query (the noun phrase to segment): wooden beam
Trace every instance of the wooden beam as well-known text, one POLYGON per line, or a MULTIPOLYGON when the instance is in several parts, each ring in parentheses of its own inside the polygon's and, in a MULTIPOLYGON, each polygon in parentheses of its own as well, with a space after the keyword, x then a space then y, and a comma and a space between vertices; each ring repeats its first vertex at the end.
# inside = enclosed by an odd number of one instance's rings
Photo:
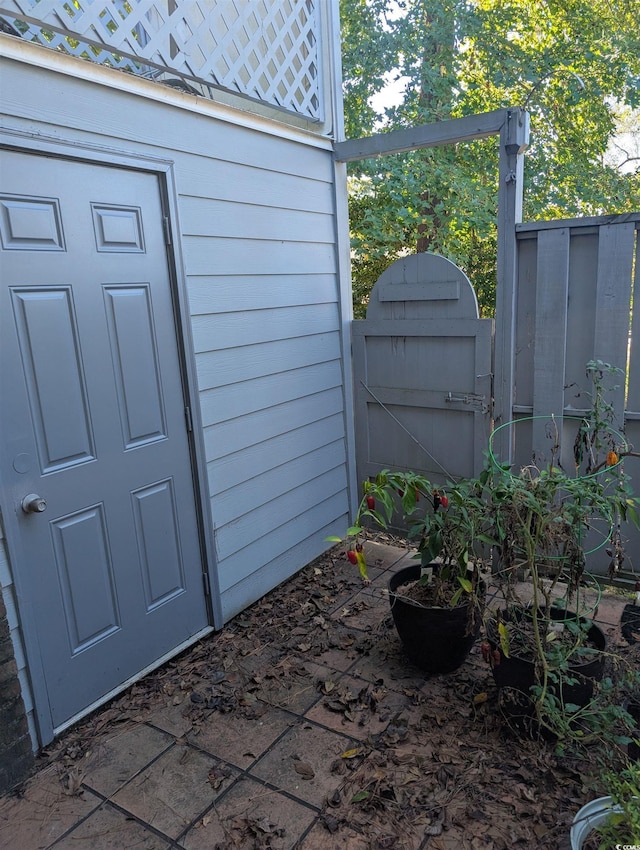
MULTIPOLYGON (((500 131, 499 170, 499 182, 498 191, 496 320, 494 350, 494 421, 496 427, 511 421, 515 399, 514 377, 515 373, 515 330, 518 274, 517 245, 515 227, 522 219, 524 160, 522 153, 528 145, 529 135, 529 114, 520 110, 508 110, 507 120, 500 131)), ((512 428, 500 429, 494 444, 496 455, 504 462, 511 462, 514 448, 512 428)))
POLYGON ((368 137, 340 142, 334 145, 334 156, 337 161, 347 162, 365 158, 378 156, 478 139, 498 134, 510 115, 516 113, 516 109, 501 109, 477 115, 422 125, 415 127, 378 134, 368 137))

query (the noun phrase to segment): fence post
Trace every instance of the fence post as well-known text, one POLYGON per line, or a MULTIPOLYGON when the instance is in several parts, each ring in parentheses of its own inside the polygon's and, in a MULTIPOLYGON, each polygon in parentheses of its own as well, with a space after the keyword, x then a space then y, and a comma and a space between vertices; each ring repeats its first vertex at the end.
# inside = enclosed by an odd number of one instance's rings
MULTIPOLYGON (((517 283, 517 246, 515 225, 522 221, 524 159, 523 154, 529 143, 529 114, 521 109, 507 110, 507 119, 500 130, 497 250, 496 321, 494 356, 494 413, 495 427, 511 420, 514 400, 515 331, 517 283)), ((494 447, 500 460, 511 461, 513 452, 513 443, 509 429, 504 429, 497 435, 494 447)))

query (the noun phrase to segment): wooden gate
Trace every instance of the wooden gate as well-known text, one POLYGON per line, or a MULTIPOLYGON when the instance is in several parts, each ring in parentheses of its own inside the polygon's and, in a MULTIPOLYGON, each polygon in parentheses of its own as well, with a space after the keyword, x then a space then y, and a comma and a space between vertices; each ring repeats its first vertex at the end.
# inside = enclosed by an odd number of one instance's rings
POLYGON ((437 483, 453 478, 470 476, 479 472, 490 431, 492 319, 479 319, 476 297, 469 280, 457 266, 441 256, 428 253, 408 256, 393 263, 375 284, 365 320, 353 322, 353 342, 355 385, 357 473, 359 482, 386 468, 419 470, 437 483))

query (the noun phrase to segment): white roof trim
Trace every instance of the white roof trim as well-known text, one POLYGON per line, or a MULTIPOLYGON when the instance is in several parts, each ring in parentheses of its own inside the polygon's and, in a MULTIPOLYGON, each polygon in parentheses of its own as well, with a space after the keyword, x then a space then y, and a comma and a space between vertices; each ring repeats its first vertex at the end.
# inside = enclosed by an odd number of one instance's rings
MULTIPOLYGON (((296 142, 331 151, 333 144, 332 139, 282 121, 273 116, 279 113, 267 104, 256 104, 255 109, 272 114, 268 116, 249 111, 249 102, 222 91, 215 94, 221 100, 215 101, 187 93, 117 70, 80 59, 0 33, 0 57, 21 62, 149 99, 199 114, 296 142)), ((291 115, 290 120, 295 121, 295 116, 291 115)))

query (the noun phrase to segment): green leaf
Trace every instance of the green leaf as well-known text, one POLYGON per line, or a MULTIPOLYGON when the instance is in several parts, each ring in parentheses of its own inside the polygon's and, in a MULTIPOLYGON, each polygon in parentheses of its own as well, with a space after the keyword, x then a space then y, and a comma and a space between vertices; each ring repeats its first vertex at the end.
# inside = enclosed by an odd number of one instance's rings
POLYGON ((356 550, 356 555, 357 563, 361 576, 366 580, 368 580, 368 576, 367 567, 365 556, 363 552, 356 550))
POLYGON ((468 593, 472 593, 473 587, 472 582, 468 578, 457 576, 458 580, 463 590, 468 593))
POLYGON ((450 604, 451 607, 455 607, 459 602, 463 592, 463 588, 459 588, 453 595, 451 599, 450 604))
POLYGON ((350 802, 355 803, 362 802, 370 797, 370 792, 366 791, 359 791, 351 798, 350 802))
POLYGON ((498 631, 500 643, 502 651, 506 658, 510 658, 510 642, 509 633, 504 623, 500 622, 498 624, 498 631))
POLYGON ((640 516, 634 505, 633 500, 627 499, 626 502, 626 510, 627 516, 636 527, 640 527, 640 516))

